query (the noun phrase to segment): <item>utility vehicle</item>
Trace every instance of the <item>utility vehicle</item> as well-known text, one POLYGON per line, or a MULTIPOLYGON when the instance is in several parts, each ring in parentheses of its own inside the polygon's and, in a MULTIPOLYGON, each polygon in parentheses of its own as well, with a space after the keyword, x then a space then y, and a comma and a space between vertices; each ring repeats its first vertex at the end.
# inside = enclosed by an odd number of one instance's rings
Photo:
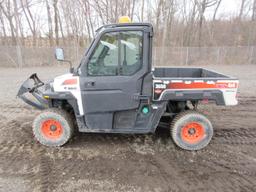
MULTIPOLYGON (((198 103, 204 100, 215 101, 216 105, 238 105, 236 96, 239 83, 238 79, 201 68, 156 67, 152 69, 152 52, 153 28, 151 24, 145 23, 120 23, 102 26, 96 32, 96 36, 83 57, 79 66, 71 69, 69 73, 55 78, 44 84, 34 73, 21 86, 17 96, 30 105, 42 110, 33 123, 33 134, 41 144, 49 146, 61 146, 68 142, 76 128, 80 132, 136 134, 154 133, 162 119, 168 119, 171 137, 180 148, 188 150, 198 150, 207 146, 213 135, 213 127, 209 119, 197 110, 198 103), (34 99, 30 98, 31 94, 34 99)), ((57 48, 55 52, 56 58, 61 61, 65 61, 63 49, 57 48)))

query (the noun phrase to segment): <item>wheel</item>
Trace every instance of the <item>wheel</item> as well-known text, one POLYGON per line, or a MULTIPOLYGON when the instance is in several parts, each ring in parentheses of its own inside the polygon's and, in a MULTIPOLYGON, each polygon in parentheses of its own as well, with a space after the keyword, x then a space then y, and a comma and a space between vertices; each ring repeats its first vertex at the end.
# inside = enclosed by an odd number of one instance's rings
POLYGON ((171 124, 171 133, 173 140, 177 146, 178 146, 183 149, 188 150, 199 150, 207 146, 209 143, 213 135, 213 128, 211 123, 209 119, 204 115, 196 111, 191 110, 187 110, 189 111, 182 112, 176 116, 173 120, 171 124))
POLYGON ((70 114, 69 114, 65 111, 61 109, 47 109, 49 110, 45 110, 41 113, 34 119, 33 126, 33 133, 36 139, 42 144, 48 146, 54 147, 61 146, 68 142, 68 141, 72 136, 74 129, 74 127, 72 119, 70 114))

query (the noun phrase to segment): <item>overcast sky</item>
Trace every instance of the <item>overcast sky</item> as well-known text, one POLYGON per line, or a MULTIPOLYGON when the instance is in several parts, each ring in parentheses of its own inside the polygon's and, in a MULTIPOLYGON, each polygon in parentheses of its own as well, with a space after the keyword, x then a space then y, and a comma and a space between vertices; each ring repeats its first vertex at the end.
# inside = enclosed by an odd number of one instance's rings
POLYGON ((236 13, 239 8, 241 0, 223 0, 219 10, 219 14, 221 14, 232 15, 236 13))
MULTIPOLYGON (((238 15, 239 10, 241 5, 241 0, 222 0, 218 13, 218 17, 223 17, 228 18, 233 16, 238 15)), ((213 13, 213 9, 209 9, 207 13, 207 14, 212 15, 213 13)), ((253 0, 247 0, 247 2, 251 1, 253 0)))

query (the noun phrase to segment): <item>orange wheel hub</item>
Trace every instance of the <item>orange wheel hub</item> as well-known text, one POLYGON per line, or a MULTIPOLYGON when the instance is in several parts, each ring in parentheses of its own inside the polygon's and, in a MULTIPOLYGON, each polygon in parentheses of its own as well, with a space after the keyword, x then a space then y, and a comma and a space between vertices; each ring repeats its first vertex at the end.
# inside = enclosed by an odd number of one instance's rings
POLYGON ((43 135, 44 136, 49 139, 53 139, 54 140, 60 138, 63 132, 63 128, 60 122, 53 119, 47 119, 49 120, 45 120, 42 124, 41 127, 41 131, 43 135))
POLYGON ((181 134, 182 140, 186 141, 187 143, 194 144, 202 140, 205 136, 205 131, 204 127, 200 124, 196 122, 189 122, 191 123, 187 123, 181 130, 181 134))

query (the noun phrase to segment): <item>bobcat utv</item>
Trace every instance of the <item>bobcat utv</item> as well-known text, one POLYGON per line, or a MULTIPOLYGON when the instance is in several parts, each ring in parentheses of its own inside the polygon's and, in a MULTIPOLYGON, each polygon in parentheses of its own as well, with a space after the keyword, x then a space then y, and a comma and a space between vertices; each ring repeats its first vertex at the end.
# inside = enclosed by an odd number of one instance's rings
MULTIPOLYGON (((183 68, 161 67, 152 68, 152 54, 153 28, 151 24, 145 23, 121 23, 102 26, 97 31, 95 38, 84 55, 79 66, 67 74, 57 77, 46 83, 42 82, 34 73, 22 85, 17 96, 30 105, 42 110, 41 114, 36 117, 33 123, 33 134, 41 144, 49 146, 61 146, 68 142, 71 137, 75 127, 81 132, 136 134, 153 133, 163 118, 169 122, 171 137, 180 148, 188 150, 198 150, 207 146, 213 135, 213 127, 209 119, 197 110, 197 105, 203 100, 215 101, 216 105, 237 105, 236 95, 239 83, 238 79, 201 68, 183 68)), ((55 54, 57 59, 64 61, 63 49, 57 48, 55 54)))

